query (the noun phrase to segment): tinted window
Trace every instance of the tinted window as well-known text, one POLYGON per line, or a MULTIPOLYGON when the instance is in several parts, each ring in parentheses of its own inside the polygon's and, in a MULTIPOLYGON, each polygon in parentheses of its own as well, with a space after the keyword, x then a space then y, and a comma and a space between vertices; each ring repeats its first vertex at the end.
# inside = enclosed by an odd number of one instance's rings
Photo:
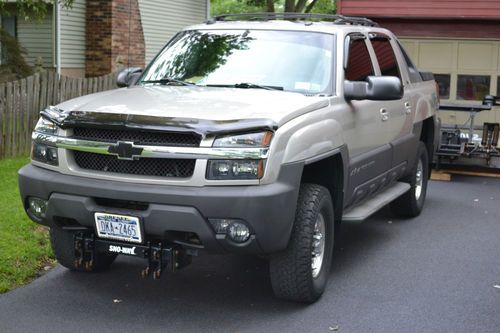
POLYGON ((379 64, 382 76, 398 76, 401 80, 401 77, 395 54, 389 40, 384 38, 376 38, 372 40, 372 44, 379 64))
POLYGON ((449 99, 450 97, 450 83, 451 79, 450 78, 450 74, 434 74, 434 77, 439 87, 439 97, 442 99, 449 99))
POLYGON ((457 86, 457 100, 483 100, 485 96, 489 94, 490 88, 490 76, 482 75, 458 75, 457 86))
POLYGON ((374 76, 374 71, 369 52, 364 39, 358 38, 351 38, 349 48, 349 52, 347 64, 346 75, 346 80, 355 81, 364 81, 369 76, 374 76))

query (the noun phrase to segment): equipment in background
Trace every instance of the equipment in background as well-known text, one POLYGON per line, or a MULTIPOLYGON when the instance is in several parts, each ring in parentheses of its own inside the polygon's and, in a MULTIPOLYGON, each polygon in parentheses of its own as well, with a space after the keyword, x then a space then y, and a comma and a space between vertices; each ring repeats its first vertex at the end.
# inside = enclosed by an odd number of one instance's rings
POLYGON ((500 169, 500 152, 497 148, 499 137, 500 123, 484 123, 482 130, 482 138, 473 132, 477 129, 474 123, 475 117, 479 112, 491 110, 493 106, 500 106, 500 96, 493 96, 487 95, 481 104, 471 105, 444 103, 440 105, 439 111, 456 111, 469 113, 469 119, 463 126, 443 124, 440 129, 440 140, 438 148, 436 152, 434 161, 438 170, 444 165, 469 166, 476 166, 500 169), (467 123, 470 126, 466 127, 467 123))

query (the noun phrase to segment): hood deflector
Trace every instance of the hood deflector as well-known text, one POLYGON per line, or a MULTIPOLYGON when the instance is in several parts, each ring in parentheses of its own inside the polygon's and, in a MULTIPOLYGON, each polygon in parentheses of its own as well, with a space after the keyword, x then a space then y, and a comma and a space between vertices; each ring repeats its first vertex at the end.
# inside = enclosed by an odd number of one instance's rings
POLYGON ((109 113, 85 111, 74 111, 66 112, 52 107, 40 112, 41 116, 53 122, 60 127, 64 129, 80 126, 88 127, 101 128, 132 129, 147 130, 167 132, 193 132, 201 135, 204 137, 223 134, 261 130, 275 130, 279 127, 273 120, 269 119, 216 120, 211 120, 187 118, 150 116, 146 115, 109 113))

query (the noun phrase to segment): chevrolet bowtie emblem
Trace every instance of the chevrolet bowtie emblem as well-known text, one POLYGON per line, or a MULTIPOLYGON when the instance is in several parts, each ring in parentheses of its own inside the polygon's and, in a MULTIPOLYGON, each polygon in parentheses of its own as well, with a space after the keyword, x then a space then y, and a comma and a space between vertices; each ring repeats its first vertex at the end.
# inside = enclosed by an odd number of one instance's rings
POLYGON ((131 142, 127 142, 119 141, 116 145, 110 146, 108 149, 108 153, 112 155, 116 155, 118 159, 127 160, 133 160, 141 156, 143 149, 144 148, 140 148, 133 146, 135 145, 131 142))

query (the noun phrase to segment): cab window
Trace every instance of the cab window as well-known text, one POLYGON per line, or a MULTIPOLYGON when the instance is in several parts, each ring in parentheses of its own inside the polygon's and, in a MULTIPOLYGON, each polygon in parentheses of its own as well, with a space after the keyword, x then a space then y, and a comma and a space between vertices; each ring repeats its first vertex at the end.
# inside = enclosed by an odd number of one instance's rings
POLYGON ((383 76, 397 76, 401 81, 401 76, 396 57, 394 51, 388 38, 380 37, 376 37, 371 40, 372 45, 374 49, 380 68, 381 74, 383 76))
POLYGON ((368 76, 374 76, 374 71, 373 66, 368 49, 366 43, 365 38, 356 36, 357 37, 348 37, 349 39, 348 54, 347 65, 345 73, 345 79, 352 81, 365 81, 368 76))

